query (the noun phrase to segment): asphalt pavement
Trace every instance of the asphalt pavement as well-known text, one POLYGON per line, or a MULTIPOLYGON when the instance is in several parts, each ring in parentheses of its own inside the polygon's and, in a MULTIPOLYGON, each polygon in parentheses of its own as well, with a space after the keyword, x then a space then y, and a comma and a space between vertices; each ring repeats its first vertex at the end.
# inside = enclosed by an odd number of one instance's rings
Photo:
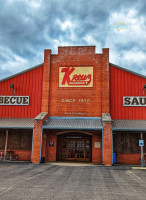
POLYGON ((117 166, 107 167, 95 165, 88 164, 81 165, 83 164, 69 164, 71 165, 66 164, 60 165, 49 163, 42 164, 36 165, 29 163, 4 163, 0 162, 0 200, 23 200, 30 199, 59 200, 102 200, 100 199, 109 200, 113 199, 118 200, 146 200, 146 170, 138 169, 133 169, 129 166, 117 166))

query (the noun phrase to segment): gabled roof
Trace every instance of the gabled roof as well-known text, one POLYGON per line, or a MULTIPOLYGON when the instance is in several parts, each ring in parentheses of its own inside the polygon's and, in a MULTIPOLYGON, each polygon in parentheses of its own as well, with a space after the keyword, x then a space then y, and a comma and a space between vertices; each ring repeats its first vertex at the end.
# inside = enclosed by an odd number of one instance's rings
POLYGON ((112 66, 125 71, 130 73, 141 77, 146 79, 146 76, 143 75, 135 72, 127 69, 119 66, 112 63, 108 63, 111 65, 112 65, 112 66))
POLYGON ((17 76, 30 71, 37 68, 42 66, 44 63, 41 63, 41 64, 34 66, 25 70, 18 73, 12 75, 0 80, 0 82, 1 82, 5 81, 9 79, 17 76))

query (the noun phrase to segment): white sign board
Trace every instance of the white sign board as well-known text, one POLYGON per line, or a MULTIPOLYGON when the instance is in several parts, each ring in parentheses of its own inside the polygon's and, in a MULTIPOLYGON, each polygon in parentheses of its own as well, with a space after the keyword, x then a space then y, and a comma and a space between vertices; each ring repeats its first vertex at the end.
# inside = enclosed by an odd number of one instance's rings
POLYGON ((94 142, 94 148, 100 148, 101 147, 100 142, 94 142))
POLYGON ((123 96, 123 106, 131 106, 132 107, 141 106, 145 107, 146 105, 146 97, 144 96, 123 96))
POLYGON ((22 106, 26 105, 29 105, 29 96, 0 96, 0 105, 24 105, 22 106))

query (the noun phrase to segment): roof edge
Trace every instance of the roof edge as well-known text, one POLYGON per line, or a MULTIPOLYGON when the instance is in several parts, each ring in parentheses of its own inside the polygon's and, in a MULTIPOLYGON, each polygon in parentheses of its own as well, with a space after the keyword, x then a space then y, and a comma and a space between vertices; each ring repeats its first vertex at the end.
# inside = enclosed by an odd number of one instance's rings
POLYGON ((109 63, 111 66, 112 64, 112 66, 125 71, 130 73, 141 77, 146 79, 146 76, 143 75, 128 69, 122 67, 114 64, 113 63, 109 63))
POLYGON ((69 45, 65 46, 58 46, 58 48, 71 48, 84 47, 96 47, 96 45, 79 45, 75 46, 77 45, 71 46, 67 46, 69 45))
POLYGON ((79 128, 67 127, 47 127, 44 125, 41 127, 44 129, 50 129, 54 130, 52 129, 57 130, 101 130, 104 128, 100 127, 102 128, 85 128, 81 127, 83 128, 77 127, 79 128))
POLYGON ((126 129, 122 128, 124 129, 120 128, 112 128, 112 131, 137 131, 141 132, 146 131, 146 129, 140 129, 128 128, 124 128, 126 129))
POLYGON ((25 70, 12 75, 0 80, 0 83, 7 80, 11 78, 13 78, 17 76, 30 71, 37 68, 42 66, 44 63, 41 63, 41 64, 34 66, 25 70))
MULTIPOLYGON (((37 68, 42 66, 44 63, 41 63, 41 64, 34 66, 25 70, 18 73, 12 75, 0 80, 0 82, 2 82, 14 77, 15 77, 19 75, 30 71, 37 68)), ((146 76, 143 75, 138 73, 131 70, 129 70, 120 66, 116 65, 112 63, 108 63, 111 65, 112 65, 112 66, 125 71, 133 74, 141 77, 146 79, 146 76)), ((91 45, 90 47, 92 47, 91 45)))
POLYGON ((90 120, 101 120, 101 117, 71 117, 57 116, 49 116, 48 119, 56 119, 54 120, 58 119, 56 120, 65 119, 63 120, 67 119, 72 120, 73 119, 77 119, 90 120))

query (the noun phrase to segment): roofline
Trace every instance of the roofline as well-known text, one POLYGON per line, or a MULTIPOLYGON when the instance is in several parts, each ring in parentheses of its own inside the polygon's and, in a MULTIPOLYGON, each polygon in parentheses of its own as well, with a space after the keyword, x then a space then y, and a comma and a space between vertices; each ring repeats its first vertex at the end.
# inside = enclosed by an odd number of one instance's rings
POLYGON ((137 131, 141 132, 146 131, 145 127, 144 129, 136 128, 138 129, 132 128, 112 128, 112 131, 137 131))
POLYGON ((0 127, 0 129, 34 129, 34 127, 0 127))
POLYGON ((70 127, 48 127, 44 125, 41 127, 44 129, 49 129, 54 130, 52 129, 59 130, 103 130, 102 126, 101 128, 82 128, 76 127, 78 128, 70 127))
MULTIPOLYGON (((41 63, 41 64, 34 66, 25 70, 18 73, 12 75, 0 80, 0 82, 2 82, 14 77, 27 72, 42 66, 44 63, 41 63)), ((112 63, 108 63, 111 65, 117 68, 125 71, 133 74, 141 77, 146 79, 146 76, 143 75, 135 72, 122 67, 114 64, 112 63)), ((94 46, 89 46, 92 47, 94 46)))
POLYGON ((52 119, 50 120, 54 119, 61 120, 59 119, 63 120, 61 119, 66 120, 66 119, 69 120, 75 119, 84 120, 101 120, 101 117, 71 117, 57 116, 49 116, 47 120, 52 119))
POLYGON ((117 68, 125 71, 133 74, 141 77, 146 79, 146 76, 143 75, 133 71, 127 69, 120 66, 116 65, 112 63, 108 63, 111 65, 117 68))
POLYGON ((67 46, 69 45, 65 46, 58 46, 58 48, 69 48, 67 47, 71 48, 82 47, 97 47, 94 45, 79 45, 75 46, 77 45, 71 46, 67 46))
POLYGON ((41 63, 41 64, 34 66, 25 70, 18 73, 12 75, 0 80, 0 82, 2 82, 14 77, 22 74, 30 71, 37 68, 42 66, 44 63, 41 63))

